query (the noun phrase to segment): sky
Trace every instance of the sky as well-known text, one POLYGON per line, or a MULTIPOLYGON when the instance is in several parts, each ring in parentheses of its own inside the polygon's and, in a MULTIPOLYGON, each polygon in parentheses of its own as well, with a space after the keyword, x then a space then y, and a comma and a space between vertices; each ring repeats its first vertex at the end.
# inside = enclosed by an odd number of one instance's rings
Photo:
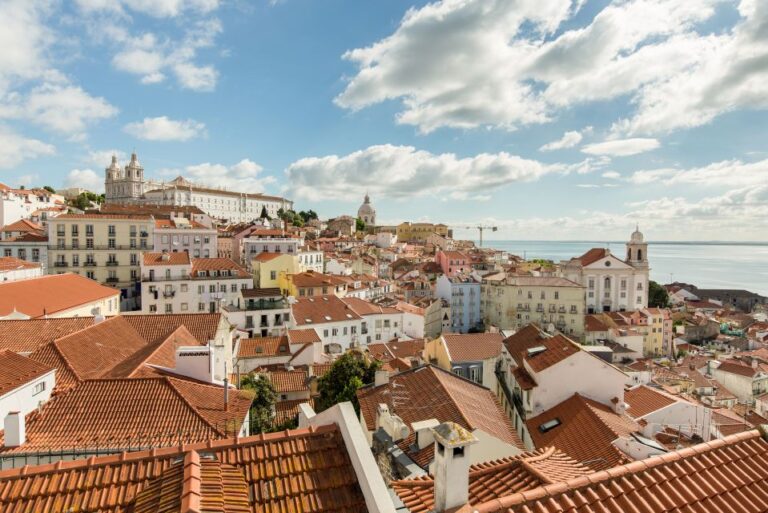
POLYGON ((455 235, 473 239, 477 232, 461 228, 482 223, 500 228, 488 238, 552 240, 625 240, 638 223, 649 240, 768 241, 768 2, 761 0, 449 0, 426 2, 391 0, 1 0, 0 5, 0 177, 0 182, 15 186, 84 187, 102 193, 104 170, 114 152, 123 164, 134 150, 150 178, 171 179, 180 174, 197 183, 288 196, 299 209, 315 209, 323 218, 355 213, 367 191, 382 225, 405 220, 443 222, 456 228, 455 235))

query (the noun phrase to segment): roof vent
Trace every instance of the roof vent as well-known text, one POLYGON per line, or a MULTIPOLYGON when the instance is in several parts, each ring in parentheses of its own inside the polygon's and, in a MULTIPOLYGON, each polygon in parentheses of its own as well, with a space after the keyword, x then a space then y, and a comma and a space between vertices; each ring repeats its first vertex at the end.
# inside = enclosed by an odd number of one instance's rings
POLYGON ((526 351, 529 357, 533 357, 543 352, 547 349, 545 346, 538 346, 530 348, 526 351))
POLYGON ((327 315, 324 317, 326 321, 330 321, 333 319, 329 316, 327 315))

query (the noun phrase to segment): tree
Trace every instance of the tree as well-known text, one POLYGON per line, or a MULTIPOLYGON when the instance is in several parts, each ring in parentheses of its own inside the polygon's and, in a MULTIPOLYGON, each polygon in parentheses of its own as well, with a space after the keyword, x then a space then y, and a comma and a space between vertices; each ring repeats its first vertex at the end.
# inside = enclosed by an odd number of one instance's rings
POLYGON ((264 375, 249 375, 241 377, 240 388, 254 392, 254 397, 249 412, 249 416, 250 430, 251 434, 270 431, 272 426, 273 411, 277 396, 273 385, 269 379, 264 375))
POLYGON ((318 219, 318 215, 315 211, 310 209, 311 210, 305 211, 301 211, 297 214, 303 219, 304 223, 306 223, 313 219, 318 219))
POLYGON ((648 291, 648 303, 649 307, 658 308, 667 308, 669 305, 669 297, 666 289, 655 281, 650 281, 648 291))
POLYGON ((356 231, 364 231, 366 227, 366 225, 364 221, 359 217, 357 217, 356 220, 356 231))
POLYGON ((260 218, 261 219, 265 219, 269 220, 271 219, 267 211, 266 206, 263 206, 261 211, 260 218))
POLYGON ((57 193, 56 192, 56 190, 52 187, 48 185, 47 185, 43 187, 43 189, 48 191, 53 194, 57 193))
POLYGON ((336 404, 350 400, 359 414, 359 405, 356 394, 357 390, 365 384, 372 383, 375 377, 375 373, 379 368, 379 362, 368 361, 361 353, 347 352, 335 361, 329 371, 318 379, 318 389, 319 395, 315 402, 317 412, 322 411, 336 404))

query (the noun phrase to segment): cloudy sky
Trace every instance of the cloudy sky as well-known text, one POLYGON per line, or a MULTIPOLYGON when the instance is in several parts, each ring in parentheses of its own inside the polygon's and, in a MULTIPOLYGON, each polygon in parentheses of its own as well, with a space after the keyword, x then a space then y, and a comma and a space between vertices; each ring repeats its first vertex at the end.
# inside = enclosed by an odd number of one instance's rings
POLYGON ((246 191, 284 194, 325 216, 355 212, 366 190, 371 194, 382 223, 428 219, 458 225, 489 221, 502 228, 496 238, 623 240, 638 222, 651 240, 767 240, 768 212, 768 2, 761 0, 456 0, 421 2, 388 0, 2 0, 0 10, 0 181, 13 185, 83 186, 103 191, 103 170, 113 152, 123 161, 135 148, 148 176, 168 179, 180 174, 196 181, 246 191))

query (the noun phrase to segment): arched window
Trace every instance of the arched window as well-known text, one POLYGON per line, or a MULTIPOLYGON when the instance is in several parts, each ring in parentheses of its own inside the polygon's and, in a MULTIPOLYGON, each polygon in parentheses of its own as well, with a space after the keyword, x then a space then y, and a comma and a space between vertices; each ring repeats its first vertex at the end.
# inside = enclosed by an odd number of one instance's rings
POLYGON ((638 261, 642 261, 642 250, 640 249, 638 249, 637 254, 637 259, 638 261))
POLYGON ((611 285, 611 279, 610 277, 606 277, 604 280, 604 289, 610 289, 611 285))

